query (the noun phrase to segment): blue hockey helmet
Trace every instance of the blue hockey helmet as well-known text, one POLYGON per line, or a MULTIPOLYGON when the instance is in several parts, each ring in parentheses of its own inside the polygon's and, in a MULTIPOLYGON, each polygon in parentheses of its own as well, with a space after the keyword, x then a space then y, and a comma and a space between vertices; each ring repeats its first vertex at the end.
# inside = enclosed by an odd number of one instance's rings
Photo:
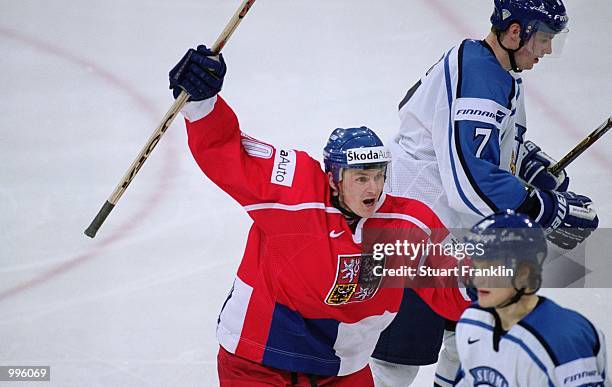
MULTIPOLYGON (((465 242, 474 246, 481 245, 481 253, 472 256, 472 261, 480 262, 493 261, 503 261, 506 268, 512 270, 512 285, 517 292, 512 298, 497 307, 505 307, 518 301, 523 295, 536 293, 542 282, 542 266, 547 253, 547 244, 545 234, 542 228, 525 215, 516 213, 512 210, 505 210, 489 216, 477 223, 470 231, 465 238, 465 242), (516 274, 519 267, 526 263, 531 268, 529 278, 529 288, 533 289, 529 294, 524 285, 519 289, 516 283, 516 274)), ((473 281, 466 281, 474 286, 473 281)))
POLYGON ((502 260, 510 258, 520 261, 531 262, 541 266, 547 253, 547 244, 545 234, 542 228, 525 215, 516 213, 512 210, 505 210, 488 216, 473 226, 466 237, 466 241, 472 244, 480 243, 484 252, 481 256, 477 256, 472 258, 483 260, 502 260))
POLYGON ((384 145, 380 138, 369 128, 363 126, 359 128, 337 128, 331 134, 323 151, 325 172, 331 172, 333 179, 336 183, 342 180, 342 169, 347 168, 363 169, 386 168, 391 159, 391 153, 384 145))
POLYGON ((567 31, 568 18, 565 7, 561 0, 494 0, 494 9, 491 19, 492 26, 499 31, 504 31, 513 23, 518 23, 521 28, 521 45, 530 39, 533 34, 538 31, 545 32, 554 35, 567 31))

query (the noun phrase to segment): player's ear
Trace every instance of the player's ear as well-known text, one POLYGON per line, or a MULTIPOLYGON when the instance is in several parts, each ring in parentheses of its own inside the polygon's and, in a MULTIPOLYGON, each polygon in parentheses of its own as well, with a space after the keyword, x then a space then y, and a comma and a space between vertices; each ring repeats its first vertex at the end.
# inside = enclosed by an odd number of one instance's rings
POLYGON ((505 36, 507 43, 506 47, 513 49, 517 49, 519 48, 521 37, 520 39, 521 28, 519 23, 512 23, 506 31, 505 36))
POLYGON ((533 285, 531 280, 532 274, 531 276, 532 269, 530 265, 526 264, 520 264, 517 269, 517 273, 515 273, 516 279, 516 283, 519 288, 526 288, 530 289, 533 285))
POLYGON ((332 172, 327 172, 329 183, 332 193, 333 196, 338 196, 339 194, 338 186, 337 185, 334 181, 332 172))

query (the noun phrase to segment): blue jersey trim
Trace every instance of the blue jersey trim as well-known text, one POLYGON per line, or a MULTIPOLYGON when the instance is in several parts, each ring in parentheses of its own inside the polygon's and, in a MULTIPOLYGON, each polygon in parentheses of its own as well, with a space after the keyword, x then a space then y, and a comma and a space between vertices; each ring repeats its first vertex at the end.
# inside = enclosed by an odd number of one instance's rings
MULTIPOLYGON (((464 147, 462 143, 463 137, 462 139, 460 128, 460 122, 454 122, 455 141, 455 145, 462 168, 472 187, 482 201, 485 202, 487 206, 495 212, 499 211, 499 209, 490 197, 483 192, 475 177, 475 171, 470 168, 469 163, 465 156, 464 147)), ((469 40, 464 40, 458 48, 457 73, 458 78, 457 82, 456 99, 462 98, 463 79, 464 75, 463 67, 464 51, 467 42, 472 42, 469 40)), ((492 127, 493 133, 498 138, 497 128, 492 127)), ((498 156, 494 164, 499 166, 499 157, 498 156)))
POLYGON ((226 299, 224 302, 218 315, 217 322, 217 324, 220 324, 221 319, 221 315, 226 306, 228 302, 231 298, 233 294, 235 287, 235 279, 234 281, 226 299))
POLYGON ((321 375, 337 375, 340 368, 341 360, 335 353, 333 347, 337 336, 339 321, 327 318, 315 319, 306 318, 282 304, 276 303, 269 330, 269 334, 263 354, 262 363, 268 366, 289 371, 321 375), (296 347, 300 349, 299 353, 295 351, 296 347))
POLYGON ((458 368, 457 374, 455 378, 455 380, 453 385, 455 385, 464 378, 465 374, 465 373, 461 365, 460 364, 459 370, 458 368))
POLYGON ((421 85, 422 84, 421 80, 419 80, 410 88, 405 96, 399 104, 398 109, 399 110, 401 110, 404 105, 409 101, 417 90, 421 85))
POLYGON ((449 385, 454 385, 455 381, 447 379, 437 373, 435 373, 435 378, 437 378, 446 383, 451 384, 449 385))
POLYGON ((596 356, 598 355, 600 350, 601 350, 601 344, 600 340, 599 335, 596 328, 594 326, 589 320, 585 318, 586 321, 591 328, 594 334, 595 344, 594 349, 593 347, 594 355, 596 356))
MULTIPOLYGON (((507 339, 519 345, 529 356, 538 367, 545 373, 548 380, 548 385, 551 387, 555 387, 543 363, 531 350, 523 341, 514 336, 509 334, 502 335, 502 339, 507 339)), ((493 332, 494 328, 487 324, 477 320, 461 318, 458 323, 465 323, 465 324, 478 326, 487 330, 493 332)))
POLYGON ((449 108, 449 146, 451 167, 453 174, 453 178, 459 194, 464 203, 473 211, 481 216, 484 216, 468 199, 463 191, 458 179, 455 165, 454 160, 452 142, 453 125, 452 110, 452 104, 453 96, 450 78, 449 59, 450 54, 452 50, 446 54, 444 61, 445 79, 446 84, 449 108))
POLYGON ((516 323, 531 333, 538 341, 544 348, 555 365, 555 366, 559 366, 561 364, 558 358, 553 350, 548 343, 542 336, 538 331, 528 324, 527 324, 522 321, 518 321, 520 322, 516 323))
POLYGON ((597 355, 600 347, 599 336, 595 328, 588 319, 576 312, 562 307, 548 299, 541 297, 541 301, 535 309, 538 313, 530 313, 522 320, 518 324, 528 331, 541 343, 556 366, 570 362, 580 358, 586 358, 597 355), (555 324, 555 330, 551 331, 547 329, 551 324, 555 324))
MULTIPOLYGON (((469 209, 482 217, 482 212, 490 211, 495 212, 502 208, 518 208, 527 196, 524 184, 514 175, 500 167, 500 159, 499 128, 492 124, 474 120, 466 120, 454 121, 454 112, 449 112, 449 130, 455 134, 454 143, 449 140, 449 151, 453 159, 451 163, 454 181, 459 196, 469 209), (479 145, 474 133, 477 128, 491 129, 490 140, 483 149, 481 156, 475 157, 479 145), (466 181, 457 178, 458 168, 465 174, 466 181), (473 198, 465 195, 472 192, 476 193, 473 198), (467 192, 468 183, 472 191, 467 192), (458 186, 462 183, 466 188, 458 186), (456 156, 458 161, 453 160, 456 156)), ((512 76, 500 66, 493 53, 487 50, 487 45, 471 40, 465 40, 457 49, 457 78, 456 97, 452 91, 450 60, 450 53, 445 58, 445 80, 450 111, 455 98, 472 98, 489 100, 510 109, 515 93, 516 82, 512 76)))

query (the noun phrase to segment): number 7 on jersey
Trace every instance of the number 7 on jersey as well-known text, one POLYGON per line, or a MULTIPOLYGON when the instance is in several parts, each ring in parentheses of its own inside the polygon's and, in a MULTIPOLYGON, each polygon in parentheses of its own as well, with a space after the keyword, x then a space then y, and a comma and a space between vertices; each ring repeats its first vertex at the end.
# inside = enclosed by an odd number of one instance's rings
POLYGON ((493 129, 487 128, 476 128, 475 131, 475 138, 480 136, 484 137, 477 149, 475 156, 478 158, 481 158, 481 154, 489 140, 492 130, 493 129))

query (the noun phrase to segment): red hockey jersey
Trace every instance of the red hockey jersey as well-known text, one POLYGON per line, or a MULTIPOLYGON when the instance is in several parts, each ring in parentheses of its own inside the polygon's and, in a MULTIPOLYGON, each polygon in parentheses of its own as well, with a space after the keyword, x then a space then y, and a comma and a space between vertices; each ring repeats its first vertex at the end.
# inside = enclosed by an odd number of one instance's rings
MULTIPOLYGON (((365 367, 381 332, 391 322, 398 310, 403 292, 402 288, 386 288, 359 281, 363 232, 369 228, 411 228, 435 243, 443 240, 448 233, 434 213, 421 202, 382 194, 373 217, 359 220, 353 233, 341 212, 332 205, 328 178, 318 162, 304 152, 288 149, 279 149, 241 133, 236 115, 220 96, 203 101, 190 102, 183 111, 186 120, 189 147, 202 171, 216 184, 241 204, 253 220, 243 258, 232 288, 219 316, 217 335, 220 345, 231 353, 278 369, 321 375, 348 375, 365 367)), ((457 289, 417 289, 418 293, 439 313, 455 321, 469 304, 457 289)))

